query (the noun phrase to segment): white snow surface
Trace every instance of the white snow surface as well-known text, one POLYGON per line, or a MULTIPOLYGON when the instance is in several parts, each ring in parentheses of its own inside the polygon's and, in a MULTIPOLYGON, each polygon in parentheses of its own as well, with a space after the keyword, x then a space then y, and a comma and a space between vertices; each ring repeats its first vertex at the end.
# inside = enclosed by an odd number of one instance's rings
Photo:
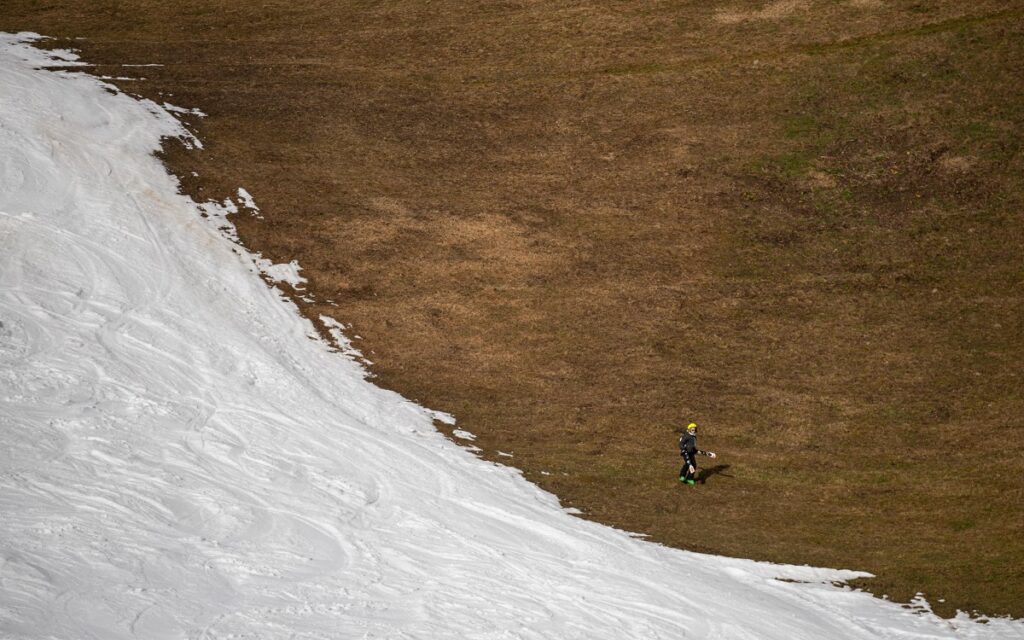
POLYGON ((303 289, 307 279, 298 274, 301 268, 296 260, 293 260, 288 263, 274 264, 269 260, 261 258, 258 261, 261 271, 274 282, 284 282, 290 284, 293 288, 298 290, 303 289))
POLYGON ((1024 624, 1003 618, 981 624, 963 614, 951 622, 830 583, 863 574, 848 571, 777 565, 684 552, 635 539, 630 534, 573 517, 514 469, 481 461, 434 430, 432 412, 371 384, 359 363, 311 336, 313 329, 292 304, 260 278, 254 257, 232 241, 221 220, 200 215, 207 208, 178 193, 176 181, 153 155, 164 136, 191 136, 163 106, 126 95, 87 75, 44 68, 67 65, 72 57, 34 50, 32 34, 0 36, 0 638, 105 638, 673 639, 1024 638, 1024 624))
POLYGON ((238 195, 240 202, 254 213, 259 213, 259 208, 256 204, 251 194, 245 189, 240 187, 238 190, 238 195))

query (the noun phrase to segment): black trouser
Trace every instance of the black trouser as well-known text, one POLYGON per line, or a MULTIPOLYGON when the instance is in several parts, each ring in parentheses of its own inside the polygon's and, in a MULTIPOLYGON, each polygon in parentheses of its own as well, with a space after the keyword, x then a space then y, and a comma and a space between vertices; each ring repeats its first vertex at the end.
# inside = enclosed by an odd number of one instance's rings
POLYGON ((680 479, 689 481, 695 479, 696 465, 695 460, 692 465, 694 473, 690 472, 691 463, 685 463, 681 469, 679 475, 680 479))

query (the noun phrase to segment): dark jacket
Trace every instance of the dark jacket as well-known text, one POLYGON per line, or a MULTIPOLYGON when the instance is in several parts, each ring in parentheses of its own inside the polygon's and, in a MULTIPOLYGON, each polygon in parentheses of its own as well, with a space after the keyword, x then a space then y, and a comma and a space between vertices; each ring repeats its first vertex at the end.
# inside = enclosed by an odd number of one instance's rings
POLYGON ((686 433, 680 438, 679 445, 681 454, 687 465, 692 465, 696 467, 696 456, 699 454, 704 454, 704 452, 698 449, 696 443, 696 436, 686 433))

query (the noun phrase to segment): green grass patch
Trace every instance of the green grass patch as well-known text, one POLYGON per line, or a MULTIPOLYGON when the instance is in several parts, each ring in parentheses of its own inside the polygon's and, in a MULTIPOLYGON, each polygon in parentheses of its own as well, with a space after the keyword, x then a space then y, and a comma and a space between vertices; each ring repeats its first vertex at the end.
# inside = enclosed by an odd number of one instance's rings
POLYGON ((970 518, 958 518, 950 521, 950 528, 956 532, 962 532, 974 529, 977 525, 976 521, 970 518))
POLYGON ((779 174, 787 178, 793 178, 805 175, 811 166, 813 157, 809 151, 797 150, 762 157, 755 162, 754 166, 756 170, 763 172, 771 172, 779 174))

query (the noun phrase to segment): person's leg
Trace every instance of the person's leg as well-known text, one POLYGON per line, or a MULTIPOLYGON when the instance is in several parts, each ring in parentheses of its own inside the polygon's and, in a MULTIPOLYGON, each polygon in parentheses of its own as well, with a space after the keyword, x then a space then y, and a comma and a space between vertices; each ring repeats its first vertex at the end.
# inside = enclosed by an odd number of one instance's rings
POLYGON ((683 482, 689 485, 694 485, 695 483, 694 474, 690 472, 690 465, 684 464, 680 471, 680 477, 679 475, 680 482, 683 482))

